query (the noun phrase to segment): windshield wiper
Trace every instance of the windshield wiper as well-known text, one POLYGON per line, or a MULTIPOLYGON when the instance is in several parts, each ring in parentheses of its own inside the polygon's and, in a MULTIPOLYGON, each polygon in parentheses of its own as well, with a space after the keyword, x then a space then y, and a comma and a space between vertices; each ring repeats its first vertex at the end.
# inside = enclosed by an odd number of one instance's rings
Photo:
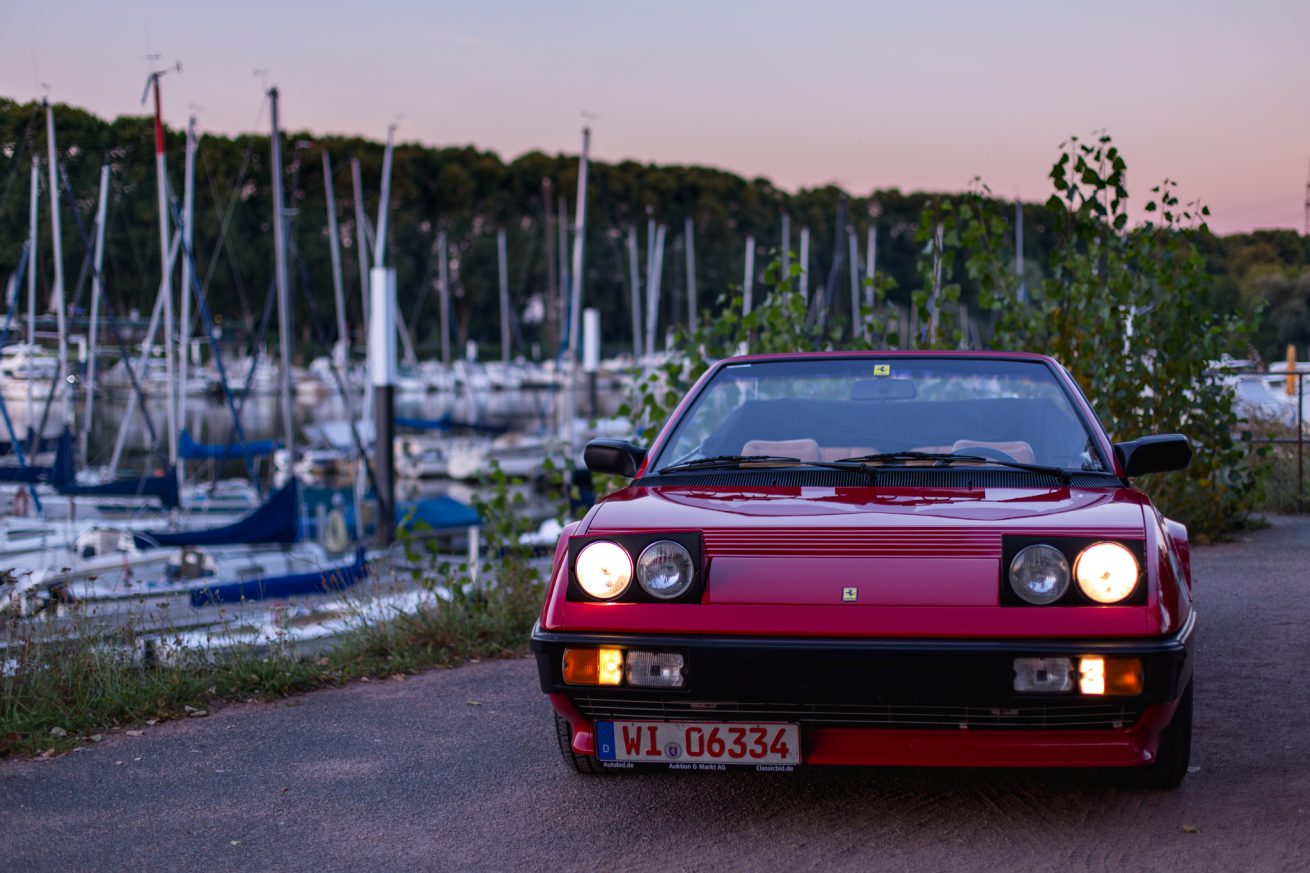
POLYGON ((940 452, 902 451, 898 452, 879 453, 843 458, 833 463, 870 464, 904 461, 929 460, 941 465, 946 465, 952 462, 982 463, 1056 476, 1065 484, 1070 484, 1073 471, 1061 467, 1033 464, 1010 460, 1005 460, 977 455, 940 452))
POLYGON ((686 470, 707 469, 727 469, 739 467, 746 464, 799 464, 806 463, 795 457, 766 455, 719 455, 695 459, 661 468, 657 471, 661 474, 686 470))

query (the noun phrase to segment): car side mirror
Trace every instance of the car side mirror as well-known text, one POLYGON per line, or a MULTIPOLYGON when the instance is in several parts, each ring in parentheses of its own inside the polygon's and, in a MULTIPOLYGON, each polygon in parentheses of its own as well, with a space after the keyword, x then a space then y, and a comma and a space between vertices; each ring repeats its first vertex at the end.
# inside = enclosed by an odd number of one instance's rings
POLYGON ((636 446, 629 442, 615 439, 594 439, 584 447, 584 461, 588 469, 593 472, 618 475, 627 478, 632 478, 640 467, 645 458, 647 450, 636 446))
POLYGON ((1130 478, 1152 473, 1182 470, 1188 466, 1192 456, 1192 450, 1188 438, 1180 433, 1142 437, 1134 441, 1114 444, 1114 450, 1124 470, 1124 476, 1130 478))

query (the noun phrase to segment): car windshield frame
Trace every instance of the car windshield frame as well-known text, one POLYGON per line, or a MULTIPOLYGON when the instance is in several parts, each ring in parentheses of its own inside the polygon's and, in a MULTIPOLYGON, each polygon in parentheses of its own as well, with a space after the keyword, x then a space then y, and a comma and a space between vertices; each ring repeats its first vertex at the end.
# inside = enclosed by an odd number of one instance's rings
MULTIPOLYGON (((801 355, 760 358, 728 358, 714 365, 703 380, 687 398, 659 434, 649 454, 642 478, 666 475, 660 471, 695 458, 675 457, 671 453, 684 422, 698 412, 701 403, 719 383, 725 372, 741 368, 814 362, 827 363, 856 362, 874 364, 907 367, 932 361, 966 364, 970 362, 1019 364, 1042 367, 1055 387, 1068 412, 1083 432, 1092 458, 1100 465, 1099 469, 1068 467, 1069 474, 1117 476, 1114 464, 1107 452, 1108 436, 1079 388, 1077 395, 1070 387, 1071 377, 1057 364, 1044 357, 1023 355, 900 354, 894 353, 801 355)), ((813 463, 802 461, 793 466, 832 466, 827 461, 813 463)), ((961 448, 960 455, 969 454, 969 449, 961 448)), ((934 468, 943 469, 950 465, 937 464, 934 468)), ((998 466, 991 469, 1006 469, 998 466)))

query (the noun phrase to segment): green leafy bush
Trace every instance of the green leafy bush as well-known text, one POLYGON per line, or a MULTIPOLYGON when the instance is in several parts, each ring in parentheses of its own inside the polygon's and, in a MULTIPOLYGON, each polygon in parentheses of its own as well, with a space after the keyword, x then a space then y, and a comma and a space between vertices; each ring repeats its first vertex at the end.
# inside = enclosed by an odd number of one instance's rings
POLYGON ((1055 191, 1042 208, 1044 222, 1056 229, 1057 240, 1031 289, 1015 272, 1010 228, 986 186, 978 180, 967 197, 933 202, 922 216, 917 238, 923 246, 917 274, 920 287, 911 290, 910 330, 892 328, 892 314, 884 302, 889 283, 881 275, 872 279, 873 305, 858 313, 866 328, 847 340, 843 324, 830 325, 796 289, 799 266, 782 276, 776 261, 767 268, 764 299, 744 317, 742 296, 718 298, 715 316, 693 335, 679 335, 668 361, 636 379, 632 398, 623 408, 649 442, 692 384, 714 360, 746 350, 759 353, 896 347, 925 348, 985 348, 1046 352, 1071 370, 1114 439, 1125 440, 1146 434, 1179 431, 1191 437, 1196 455, 1187 473, 1145 477, 1140 482, 1166 513, 1188 523, 1197 537, 1214 537, 1244 525, 1262 493, 1264 467, 1250 463, 1232 392, 1211 366, 1227 350, 1246 346, 1254 326, 1250 318, 1218 312, 1213 283, 1191 233, 1204 228, 1207 207, 1180 203, 1172 180, 1155 187, 1145 209, 1151 220, 1129 229, 1126 161, 1107 135, 1089 142, 1071 138, 1049 173, 1055 191), (959 306, 961 277, 979 289, 972 317, 959 306))

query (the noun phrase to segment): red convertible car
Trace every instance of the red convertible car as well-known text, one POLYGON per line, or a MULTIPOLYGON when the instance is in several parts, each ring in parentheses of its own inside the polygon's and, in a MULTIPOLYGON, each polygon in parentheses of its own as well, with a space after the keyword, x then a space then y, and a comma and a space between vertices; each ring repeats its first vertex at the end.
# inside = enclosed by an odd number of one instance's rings
POLYGON ((1188 439, 1175 433, 1112 444, 1071 374, 1049 356, 1016 353, 870 352, 750 356, 721 360, 695 385, 648 450, 616 440, 595 440, 584 451, 589 469, 633 479, 564 530, 532 644, 565 759, 584 774, 643 767, 722 769, 736 765, 779 771, 810 765, 912 765, 1109 768, 1136 785, 1173 788, 1186 776, 1191 742, 1193 612, 1187 530, 1163 516, 1130 480, 1145 473, 1182 469, 1192 457, 1188 439))

